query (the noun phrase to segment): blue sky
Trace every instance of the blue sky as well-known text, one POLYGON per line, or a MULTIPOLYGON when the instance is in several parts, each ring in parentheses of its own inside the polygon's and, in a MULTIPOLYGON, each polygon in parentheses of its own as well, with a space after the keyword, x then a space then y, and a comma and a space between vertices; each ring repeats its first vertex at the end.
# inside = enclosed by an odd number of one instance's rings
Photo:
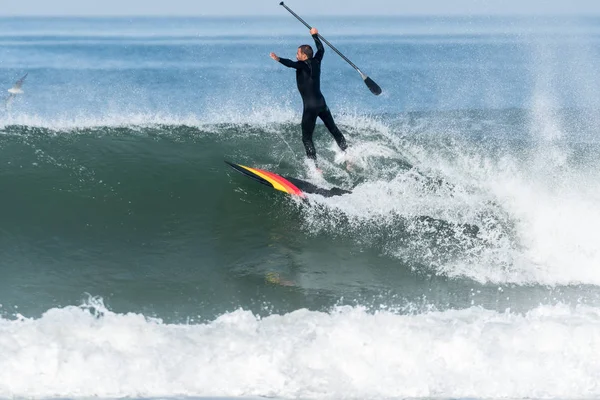
MULTIPOLYGON (((500 15, 523 14, 567 14, 600 15, 600 0, 289 0, 285 3, 299 13, 307 15, 429 15, 461 15, 484 14, 500 15)), ((73 15, 98 16, 137 15, 221 15, 225 16, 238 15, 282 15, 283 10, 278 6, 279 0, 109 0, 4 0, 0 12, 0 16, 23 15, 73 15)))

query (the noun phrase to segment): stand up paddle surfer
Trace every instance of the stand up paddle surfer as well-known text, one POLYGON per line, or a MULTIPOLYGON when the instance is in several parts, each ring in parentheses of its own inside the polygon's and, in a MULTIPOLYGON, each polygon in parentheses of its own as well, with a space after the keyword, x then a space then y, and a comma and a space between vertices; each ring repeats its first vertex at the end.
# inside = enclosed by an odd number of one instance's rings
POLYGON ((298 61, 294 61, 287 59, 278 57, 275 53, 270 53, 270 57, 287 67, 296 69, 296 74, 297 86, 303 101, 303 113, 301 125, 302 129, 302 139, 306 152, 308 158, 316 161, 316 152, 312 138, 316 123, 317 117, 319 117, 333 136, 340 148, 345 151, 347 147, 346 141, 342 133, 336 125, 322 93, 320 88, 321 63, 324 53, 324 48, 318 36, 318 30, 313 27, 310 32, 316 44, 317 52, 313 57, 313 48, 309 45, 302 45, 298 48, 296 56, 298 61))

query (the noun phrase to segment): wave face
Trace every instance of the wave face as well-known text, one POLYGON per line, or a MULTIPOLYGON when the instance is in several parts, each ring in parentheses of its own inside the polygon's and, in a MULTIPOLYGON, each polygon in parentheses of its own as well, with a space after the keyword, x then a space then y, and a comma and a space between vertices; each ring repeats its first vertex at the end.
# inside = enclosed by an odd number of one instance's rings
POLYGON ((322 176, 305 162, 299 124, 300 110, 293 74, 266 57, 271 50, 283 54, 306 39, 282 23, 280 37, 264 27, 269 20, 163 19, 152 20, 14 19, 0 25, 0 78, 10 83, 30 71, 20 94, 0 118, 0 397, 189 397, 360 398, 586 398, 599 397, 597 352, 600 346, 600 247, 595 230, 600 224, 599 111, 596 25, 593 19, 474 19, 467 26, 462 19, 362 19, 350 28, 343 21, 324 18, 320 23, 340 28, 331 38, 385 89, 381 97, 372 96, 352 69, 328 51, 322 86, 335 118, 351 146, 343 155, 323 125, 316 126, 315 139, 322 176), (353 193, 329 198, 311 194, 303 201, 265 187, 237 173, 222 161, 226 160, 302 179, 324 188, 341 187, 353 193))

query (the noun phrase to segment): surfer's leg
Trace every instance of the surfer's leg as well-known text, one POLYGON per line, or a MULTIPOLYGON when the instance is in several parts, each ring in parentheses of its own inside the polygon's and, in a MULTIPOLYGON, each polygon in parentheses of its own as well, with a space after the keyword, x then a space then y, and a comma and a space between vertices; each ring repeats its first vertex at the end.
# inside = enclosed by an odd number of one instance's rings
POLYGON ((306 151, 307 157, 311 159, 316 160, 316 151, 314 146, 313 139, 312 139, 316 123, 317 114, 313 111, 305 109, 303 113, 302 121, 301 125, 302 129, 302 140, 306 151))
POLYGON ((333 118, 331 113, 328 107, 322 111, 318 115, 324 123, 327 128, 333 136, 337 143, 340 148, 345 151, 347 148, 347 144, 345 138, 342 133, 336 125, 333 118))

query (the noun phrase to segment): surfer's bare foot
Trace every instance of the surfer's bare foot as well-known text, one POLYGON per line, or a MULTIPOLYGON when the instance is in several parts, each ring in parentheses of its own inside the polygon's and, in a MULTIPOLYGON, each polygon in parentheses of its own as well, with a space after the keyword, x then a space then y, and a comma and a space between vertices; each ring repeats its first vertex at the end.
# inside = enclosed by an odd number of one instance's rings
POLYGON ((316 160, 312 159, 309 159, 309 161, 310 167, 314 168, 314 170, 318 173, 322 175, 323 171, 317 165, 317 164, 316 160))

